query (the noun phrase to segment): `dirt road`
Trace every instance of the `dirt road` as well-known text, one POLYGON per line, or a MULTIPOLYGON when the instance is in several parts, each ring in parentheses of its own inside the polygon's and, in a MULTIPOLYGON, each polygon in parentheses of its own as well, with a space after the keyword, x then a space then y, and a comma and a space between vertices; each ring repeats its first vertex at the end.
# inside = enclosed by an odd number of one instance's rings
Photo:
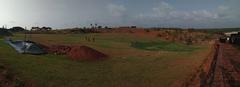
POLYGON ((210 57, 206 59, 206 60, 197 71, 196 75, 193 75, 193 79, 192 77, 188 82, 184 84, 184 87, 240 87, 240 50, 233 46, 234 45, 223 43, 219 43, 215 45, 214 44, 213 50, 210 57))
POLYGON ((214 73, 213 75, 210 79, 210 86, 213 87, 240 87, 240 51, 231 45, 229 44, 220 44, 219 47, 218 55, 217 57, 215 69, 213 73, 214 73))

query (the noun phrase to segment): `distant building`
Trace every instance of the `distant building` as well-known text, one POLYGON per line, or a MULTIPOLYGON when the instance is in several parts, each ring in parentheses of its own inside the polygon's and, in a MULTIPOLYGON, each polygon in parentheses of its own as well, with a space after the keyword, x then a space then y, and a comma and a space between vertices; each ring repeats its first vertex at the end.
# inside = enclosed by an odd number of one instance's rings
POLYGON ((229 37, 234 34, 238 34, 240 32, 236 31, 234 32, 230 32, 224 33, 224 35, 229 37))
POLYGON ((226 42, 234 44, 238 44, 239 46, 240 42, 240 32, 236 32, 238 31, 234 32, 228 32, 223 34, 226 35, 219 38, 220 42, 225 43, 226 42))
POLYGON ((137 26, 131 26, 131 28, 137 28, 137 26))

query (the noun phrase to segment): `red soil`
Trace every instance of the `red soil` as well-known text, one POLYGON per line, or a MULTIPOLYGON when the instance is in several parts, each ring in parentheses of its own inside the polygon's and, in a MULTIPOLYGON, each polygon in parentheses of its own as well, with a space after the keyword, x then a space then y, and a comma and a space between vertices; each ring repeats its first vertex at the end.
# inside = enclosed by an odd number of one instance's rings
POLYGON ((102 59, 107 57, 108 56, 104 54, 89 47, 85 46, 75 46, 77 47, 73 47, 69 53, 66 55, 71 56, 69 57, 73 60, 95 60, 98 59, 96 60, 102 59))
POLYGON ((59 45, 52 45, 50 46, 45 46, 45 48, 48 52, 49 53, 59 55, 65 55, 69 56, 70 59, 78 61, 85 60, 97 60, 107 58, 107 55, 104 54, 96 50, 86 46, 75 46, 59 45))
POLYGON ((49 45, 47 50, 50 54, 51 53, 59 55, 63 55, 66 54, 71 51, 71 47, 70 46, 62 45, 54 45, 50 46, 49 48, 49 45))
POLYGON ((239 87, 240 85, 240 70, 239 66, 240 62, 240 55, 239 53, 240 51, 236 49, 236 48, 229 44, 224 44, 220 43, 218 46, 217 44, 214 52, 210 58, 208 58, 200 68, 201 69, 197 71, 199 72, 195 75, 195 78, 191 78, 190 82, 184 85, 187 85, 187 87, 239 87))
POLYGON ((214 75, 212 79, 213 82, 211 84, 212 87, 240 87, 240 66, 239 68, 240 62, 240 55, 239 53, 240 51, 236 49, 237 48, 232 45, 228 44, 220 44, 218 56, 216 63, 214 75))

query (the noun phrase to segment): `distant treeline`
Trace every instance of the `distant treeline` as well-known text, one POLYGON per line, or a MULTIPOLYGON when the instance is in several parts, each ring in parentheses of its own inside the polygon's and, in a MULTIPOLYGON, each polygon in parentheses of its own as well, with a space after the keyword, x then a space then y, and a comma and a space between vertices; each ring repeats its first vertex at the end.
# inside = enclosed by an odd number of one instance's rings
POLYGON ((19 32, 23 32, 26 31, 24 28, 20 27, 13 27, 9 29, 7 29, 3 27, 4 28, 0 28, 0 38, 7 36, 13 36, 13 33, 19 32))
POLYGON ((225 32, 227 32, 240 31, 240 28, 204 28, 204 29, 190 28, 186 29, 182 28, 153 28, 151 29, 158 30, 162 30, 166 29, 171 30, 184 30, 195 31, 209 33, 213 34, 217 34, 225 32))
POLYGON ((73 28, 61 29, 57 29, 53 30, 50 28, 46 30, 43 30, 46 28, 42 27, 44 28, 37 28, 36 30, 33 26, 34 29, 31 30, 31 32, 28 30, 26 30, 24 28, 17 26, 18 27, 13 27, 9 29, 1 28, 0 27, 1 36, 12 35, 11 33, 15 33, 18 32, 22 33, 26 33, 26 32, 27 31, 27 33, 37 34, 70 34, 87 33, 100 33, 105 30, 106 32, 106 30, 111 31, 112 29, 116 30, 117 29, 128 29, 132 30, 137 29, 143 29, 147 31, 153 30, 157 31, 162 30, 178 30, 176 31, 181 30, 179 31, 183 30, 187 30, 191 32, 191 31, 194 32, 194 31, 197 32, 202 32, 214 34, 220 34, 224 32, 240 31, 240 28, 225 28, 213 29, 215 28, 209 29, 197 29, 191 28, 187 29, 181 28, 156 28, 158 27, 154 28, 135 28, 137 27, 131 28, 132 27, 126 28, 127 27, 122 28, 118 27, 120 28, 110 28, 106 27, 96 28, 98 27, 94 28, 73 28))
POLYGON ((7 30, 5 29, 1 29, 0 27, 0 38, 7 36, 12 36, 13 34, 7 30))

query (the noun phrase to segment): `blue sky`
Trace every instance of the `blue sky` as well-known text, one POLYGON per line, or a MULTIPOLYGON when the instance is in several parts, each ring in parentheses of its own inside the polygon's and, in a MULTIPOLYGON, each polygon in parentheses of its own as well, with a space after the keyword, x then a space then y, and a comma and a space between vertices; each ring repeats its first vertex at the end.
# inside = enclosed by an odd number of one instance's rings
POLYGON ((5 25, 9 27, 16 26, 25 26, 29 27, 36 26, 49 26, 55 28, 81 27, 88 26, 92 23, 96 23, 103 26, 127 26, 134 25, 142 27, 176 27, 191 28, 189 27, 198 28, 215 28, 236 27, 240 27, 240 5, 239 7, 240 0, 0 0, 0 25, 5 25))

